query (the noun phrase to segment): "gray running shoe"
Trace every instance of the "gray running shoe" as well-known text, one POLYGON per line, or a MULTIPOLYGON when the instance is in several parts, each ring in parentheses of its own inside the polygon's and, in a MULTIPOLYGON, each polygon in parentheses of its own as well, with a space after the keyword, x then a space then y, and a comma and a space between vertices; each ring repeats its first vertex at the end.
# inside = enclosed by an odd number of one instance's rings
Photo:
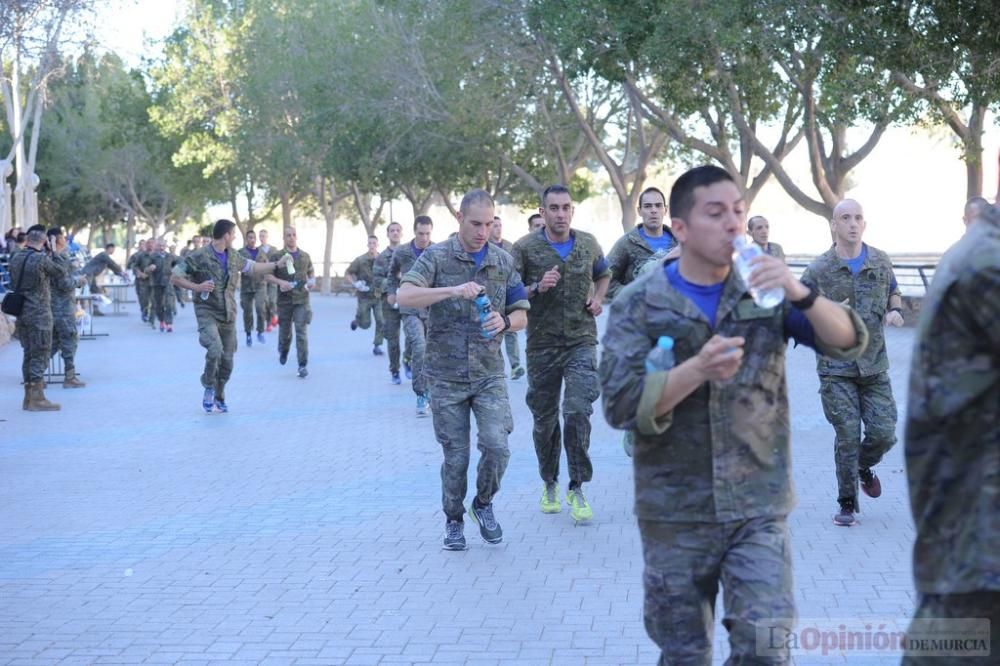
POLYGON ((480 506, 477 498, 474 497, 469 514, 472 519, 479 527, 482 538, 487 542, 493 544, 499 543, 503 540, 502 530, 494 516, 492 507, 492 503, 480 506))
POLYGON ((466 541, 463 533, 464 529, 464 524, 460 521, 448 521, 446 525, 446 533, 443 542, 443 549, 454 551, 463 551, 467 549, 466 541))

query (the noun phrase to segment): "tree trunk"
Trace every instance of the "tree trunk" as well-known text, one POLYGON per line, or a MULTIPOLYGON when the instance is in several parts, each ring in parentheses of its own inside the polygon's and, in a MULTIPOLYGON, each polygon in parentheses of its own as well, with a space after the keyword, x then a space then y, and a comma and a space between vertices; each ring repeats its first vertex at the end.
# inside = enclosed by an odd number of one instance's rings
POLYGON ((283 187, 279 189, 279 197, 281 205, 281 210, 283 226, 283 232, 292 226, 292 199, 291 194, 287 188, 283 187))
POLYGON ((126 229, 125 254, 125 264, 127 264, 132 252, 132 248, 135 242, 135 218, 134 214, 130 212, 127 219, 126 229))
POLYGON ((983 150, 982 139, 986 110, 985 106, 974 103, 970 116, 967 139, 964 143, 964 159, 967 176, 967 200, 976 197, 982 196, 983 190, 983 150))

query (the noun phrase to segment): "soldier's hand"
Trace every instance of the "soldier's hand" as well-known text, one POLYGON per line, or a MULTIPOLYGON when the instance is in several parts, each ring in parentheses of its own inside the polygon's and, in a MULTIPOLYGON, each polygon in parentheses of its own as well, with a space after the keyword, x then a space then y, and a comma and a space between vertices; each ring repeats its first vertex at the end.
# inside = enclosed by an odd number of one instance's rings
POLYGON ((388 303, 395 308, 397 306, 395 294, 388 294, 387 299, 388 303))
POLYGON ((473 281, 470 281, 452 288, 453 297, 462 298, 468 300, 474 300, 483 288, 481 285, 473 281))
POLYGON ((151 272, 157 270, 157 266, 155 264, 151 264, 148 268, 147 271, 151 272))
POLYGON ((884 320, 885 325, 897 327, 902 327, 904 324, 904 319, 900 312, 893 310, 886 313, 884 320))
POLYGON ((698 366, 701 375, 708 381, 725 381, 732 378, 739 369, 743 356, 743 346, 746 340, 742 337, 725 337, 715 334, 701 349, 697 354, 698 366))
POLYGON ((482 329, 494 336, 503 330, 506 325, 500 313, 494 310, 487 316, 482 325, 482 329))
POLYGON ((553 266, 553 268, 543 274, 542 278, 538 282, 538 289, 539 293, 543 293, 552 288, 557 284, 561 277, 558 266, 553 266))
POLYGON ((196 285, 196 288, 192 290, 201 293, 205 293, 214 291, 214 281, 210 279, 196 285))
POLYGON ((282 292, 287 292, 292 290, 294 288, 290 282, 283 280, 279 281, 279 290, 282 292))
POLYGON ((602 304, 598 301, 592 297, 588 299, 586 305, 586 309, 592 316, 597 317, 602 313, 603 309, 602 304))
POLYGON ((768 289, 780 287, 793 294, 800 293, 796 290, 805 287, 794 276, 785 262, 778 258, 766 254, 755 257, 751 262, 752 270, 748 286, 761 289, 768 289))

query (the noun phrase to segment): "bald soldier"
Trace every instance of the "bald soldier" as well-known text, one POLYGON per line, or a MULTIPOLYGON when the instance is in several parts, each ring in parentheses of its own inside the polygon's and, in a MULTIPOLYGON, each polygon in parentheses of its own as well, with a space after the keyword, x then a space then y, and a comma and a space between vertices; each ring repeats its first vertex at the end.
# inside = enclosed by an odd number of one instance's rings
POLYGON ((852 199, 844 199, 834 209, 830 224, 836 244, 807 267, 801 280, 832 300, 850 305, 869 329, 869 344, 863 355, 853 360, 843 360, 817 355, 817 369, 820 380, 820 394, 825 416, 835 431, 835 458, 839 511, 833 518, 837 526, 852 526, 856 521, 858 483, 866 495, 876 499, 882 492, 880 480, 872 469, 895 443, 897 412, 888 372, 889 364, 885 343, 884 325, 903 326, 901 295, 889 255, 862 242, 866 222, 861 204, 852 199))

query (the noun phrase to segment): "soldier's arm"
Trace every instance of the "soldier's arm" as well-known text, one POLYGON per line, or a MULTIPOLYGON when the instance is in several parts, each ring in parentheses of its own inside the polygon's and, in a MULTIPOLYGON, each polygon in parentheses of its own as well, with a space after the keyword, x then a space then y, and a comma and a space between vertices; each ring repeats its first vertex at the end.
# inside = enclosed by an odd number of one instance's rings
POLYGON ((170 280, 171 285, 187 289, 197 293, 206 292, 210 292, 214 289, 214 285, 210 279, 200 283, 195 283, 189 279, 192 274, 193 268, 187 259, 185 259, 177 264, 171 271, 170 280))
POLYGON ((277 266, 277 263, 269 261, 265 262, 246 260, 251 268, 243 272, 248 272, 255 276, 273 274, 277 266))
POLYGON ((107 257, 108 267, 113 273, 120 277, 124 277, 124 272, 120 265, 113 260, 109 257, 107 257))

